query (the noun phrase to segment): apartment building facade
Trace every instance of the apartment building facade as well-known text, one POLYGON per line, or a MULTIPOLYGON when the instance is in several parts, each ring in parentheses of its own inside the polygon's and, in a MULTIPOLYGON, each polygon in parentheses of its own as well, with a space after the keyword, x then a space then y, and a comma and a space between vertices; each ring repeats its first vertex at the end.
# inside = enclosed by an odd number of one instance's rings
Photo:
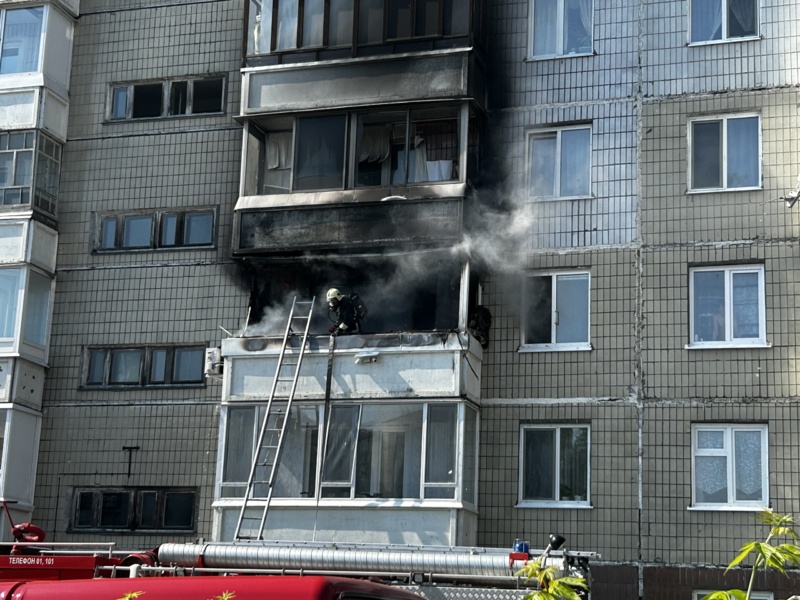
MULTIPOLYGON (((8 259, 10 272, 35 273, 14 288, 40 307, 45 283, 57 279, 42 357, 21 346, 7 358, 45 380, 42 399, 31 403, 24 373, 6 408, 3 477, 21 464, 17 436, 26 441, 36 485, 18 498, 53 540, 117 539, 125 547, 149 547, 168 539, 233 539, 238 525, 261 513, 264 491, 247 486, 292 297, 315 301, 308 346, 290 337, 287 352, 304 358, 265 534, 276 539, 509 547, 517 537, 543 547, 550 532, 563 534, 570 548, 601 553, 593 569, 594 598, 693 598, 705 590, 743 585, 741 573, 721 574, 736 548, 763 533, 754 516, 760 506, 798 514, 793 298, 799 217, 780 199, 796 186, 798 58, 792 26, 800 17, 791 1, 671 1, 415 0, 382 2, 84 1, 78 4, 9 2, 0 9, 55 13, 68 28, 72 59, 59 47, 53 55, 71 65, 61 88, 39 67, 43 96, 70 102, 61 130, 38 119, 34 133, 62 148, 56 210, 23 201, 9 208, 9 224, 28 232, 37 253, 8 259), (359 293, 371 308, 360 335, 329 338, 326 288, 359 293), (41 257, 58 232, 58 263, 41 257), (491 312, 488 345, 476 324, 491 312), (244 495, 256 497, 241 515, 244 495)), ((778 599, 797 590, 796 578, 760 579, 757 590, 778 599)), ((27 322, 20 312, 13 340, 26 340, 27 322)))

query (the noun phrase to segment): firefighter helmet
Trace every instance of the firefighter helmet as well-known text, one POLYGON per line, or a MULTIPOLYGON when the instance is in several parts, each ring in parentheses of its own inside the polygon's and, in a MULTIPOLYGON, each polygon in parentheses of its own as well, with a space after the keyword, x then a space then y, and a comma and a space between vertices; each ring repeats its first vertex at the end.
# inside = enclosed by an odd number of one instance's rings
POLYGON ((332 299, 341 300, 344 296, 339 291, 339 290, 335 288, 330 288, 327 292, 326 298, 329 303, 332 299))

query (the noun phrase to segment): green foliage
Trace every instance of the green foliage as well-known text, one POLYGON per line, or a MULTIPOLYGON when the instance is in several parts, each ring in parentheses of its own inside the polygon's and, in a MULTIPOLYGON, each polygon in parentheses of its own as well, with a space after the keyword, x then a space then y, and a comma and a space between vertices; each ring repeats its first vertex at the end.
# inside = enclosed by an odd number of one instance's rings
POLYGON ((783 537, 798 541, 798 535, 794 530, 795 519, 789 515, 781 515, 767 508, 757 514, 757 519, 771 528, 764 542, 753 541, 746 544, 740 549, 739 553, 728 565, 726 572, 744 562, 749 556, 754 555, 749 584, 746 591, 736 589, 711 592, 700 600, 750 600, 753 586, 757 572, 760 568, 775 569, 785 574, 786 565, 789 564, 800 567, 800 547, 792 543, 786 543, 775 545, 771 543, 773 539, 783 537))
POLYGON ((546 556, 542 555, 534 561, 528 563, 516 574, 524 576, 528 580, 534 579, 538 582, 539 588, 531 591, 524 596, 523 600, 580 600, 579 591, 589 589, 583 577, 557 576, 560 569, 557 565, 545 566, 546 556))

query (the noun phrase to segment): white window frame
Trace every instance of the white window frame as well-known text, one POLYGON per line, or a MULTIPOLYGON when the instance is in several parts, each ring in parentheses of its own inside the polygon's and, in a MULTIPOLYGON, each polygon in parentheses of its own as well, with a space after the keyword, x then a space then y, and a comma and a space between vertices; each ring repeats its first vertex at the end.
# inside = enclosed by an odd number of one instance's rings
POLYGON ((588 52, 565 53, 564 48, 564 41, 565 11, 564 4, 567 0, 557 0, 558 4, 557 11, 557 25, 556 29, 557 49, 555 54, 544 54, 538 55, 534 54, 534 12, 535 14, 534 6, 536 2, 542 0, 528 0, 528 48, 527 50, 528 60, 544 60, 556 58, 590 56, 594 55, 594 10, 595 12, 594 0, 592 0, 592 22, 590 34, 590 44, 588 52))
POLYGON ((45 47, 46 33, 47 32, 50 18, 49 11, 52 9, 46 4, 42 5, 22 6, 10 6, 0 10, 0 55, 4 44, 3 35, 5 29, 7 13, 12 10, 22 10, 30 8, 43 8, 42 25, 39 34, 37 69, 33 71, 16 71, 2 75, 0 77, 13 77, 28 73, 41 73, 43 70, 43 63, 45 47))
POLYGON ((728 265, 697 267, 689 268, 689 343, 684 347, 688 349, 731 348, 766 348, 771 346, 766 337, 766 309, 765 276, 764 265, 755 264, 751 265, 728 265), (725 314, 725 340, 715 341, 695 340, 696 330, 694 289, 695 283, 694 275, 698 272, 723 271, 725 279, 724 290, 725 314), (732 277, 733 273, 754 273, 758 274, 759 314, 759 338, 733 338, 732 289, 732 277))
POLYGON ((591 273, 587 270, 563 270, 559 271, 531 272, 525 275, 522 290, 521 325, 520 334, 521 343, 518 352, 586 351, 590 351, 593 349, 591 342, 591 273), (574 276, 577 275, 584 275, 588 278, 587 287, 587 305, 588 309, 586 335, 586 342, 560 343, 554 341, 547 343, 529 343, 525 338, 527 327, 527 308, 530 298, 528 293, 529 287, 529 279, 535 277, 549 277, 553 280, 551 302, 551 340, 556 340, 556 329, 558 317, 557 305, 558 291, 558 278, 562 276, 574 276))
POLYGON ((526 161, 525 184, 528 191, 528 195, 531 200, 542 201, 556 201, 592 198, 592 183, 593 132, 591 124, 581 124, 561 127, 552 127, 528 130, 526 137, 526 161), (563 131, 588 130, 589 134, 589 146, 588 151, 589 155, 588 174, 588 193, 584 195, 571 196, 561 195, 561 181, 560 174, 562 139, 563 131), (551 196, 534 195, 531 183, 531 169, 533 157, 531 150, 531 142, 534 137, 541 137, 551 133, 556 133, 556 164, 554 168, 555 172, 555 194, 551 196))
POLYGON ((692 425, 691 433, 692 465, 692 502, 689 509, 699 510, 734 511, 760 511, 769 505, 769 487, 768 426, 764 424, 715 424, 697 423, 692 425), (761 432, 761 480, 762 499, 758 501, 738 501, 733 498, 735 491, 735 449, 733 445, 733 433, 737 431, 756 431, 761 432), (727 479, 728 501, 719 503, 706 502, 702 503, 696 501, 696 483, 695 479, 696 469, 695 465, 697 456, 725 456, 727 460, 727 479), (697 444, 698 430, 707 431, 722 431, 724 435, 724 449, 698 449, 697 444))
POLYGON ((738 113, 732 114, 697 117, 689 119, 687 130, 687 168, 688 194, 711 193, 725 191, 743 191, 763 189, 763 137, 761 115, 757 113, 738 113), (727 161, 728 121, 746 118, 758 118, 757 162, 758 166, 758 184, 754 186, 736 187, 728 187, 727 181, 728 177, 727 161), (722 186, 715 188, 696 188, 694 184, 693 159, 694 153, 694 138, 693 134, 694 124, 701 122, 722 122, 722 137, 721 141, 722 159, 720 167, 722 172, 722 186))
POLYGON ((591 428, 589 424, 580 424, 558 423, 556 424, 525 424, 520 427, 518 475, 518 497, 517 508, 592 508, 591 501, 591 428), (524 499, 525 449, 525 433, 532 430, 554 430, 556 433, 554 437, 554 479, 554 486, 557 491, 560 487, 560 437, 562 429, 579 429, 577 428, 587 429, 587 441, 586 466, 587 478, 586 485, 587 492, 585 500, 569 501, 556 499, 550 500, 538 500, 524 499))
POLYGON ((760 0, 755 0, 755 30, 754 34, 738 37, 732 37, 729 35, 728 12, 728 6, 731 0, 720 0, 722 17, 721 22, 722 34, 720 39, 716 40, 702 40, 692 41, 692 32, 693 28, 692 13, 692 0, 688 4, 688 16, 687 41, 688 45, 693 46, 736 42, 761 39, 760 28, 760 0))

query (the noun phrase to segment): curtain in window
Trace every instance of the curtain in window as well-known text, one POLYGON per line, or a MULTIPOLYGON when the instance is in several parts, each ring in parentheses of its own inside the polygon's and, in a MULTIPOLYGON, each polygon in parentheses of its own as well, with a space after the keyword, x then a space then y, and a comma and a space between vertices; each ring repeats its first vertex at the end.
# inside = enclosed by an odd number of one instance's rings
POLYGON ((714 40, 721 39, 722 7, 722 0, 691 0, 691 42, 714 40))
POLYGON ((291 150, 292 140, 292 136, 291 132, 285 132, 281 133, 272 133, 267 136, 266 145, 266 167, 269 169, 279 169, 290 168, 292 165, 292 154, 291 150))
POLYGON ((538 56, 556 54, 557 50, 556 45, 558 0, 532 0, 533 6, 533 55, 538 56))
POLYGON ((576 129, 563 131, 561 135, 560 178, 560 196, 564 197, 577 196, 588 196, 590 192, 589 180, 590 166, 590 129, 576 129))
POLYGON ((298 6, 298 0, 278 0, 277 46, 277 50, 292 49, 297 47, 298 6))
POLYGON ((413 175, 410 168, 409 170, 409 174, 411 182, 420 182, 428 180, 427 165, 427 145, 425 139, 417 134, 414 139, 414 150, 412 154, 412 159, 414 162, 413 175))
POLYGON ((757 117, 727 119, 727 178, 726 187, 730 188, 743 187, 755 187, 759 185, 758 145, 759 121, 757 117))
POLYGON ((364 126, 362 130, 359 145, 359 154, 358 158, 359 162, 382 162, 389 156, 391 147, 390 141, 391 125, 376 125, 374 126, 364 126))
POLYGON ((755 0, 729 0, 729 36, 734 37, 738 37, 750 35, 755 35, 756 31, 755 15, 756 5, 755 0))
POLYGON ((587 41, 591 43, 593 24, 593 0, 578 0, 581 22, 586 33, 587 41))
POLYGON ((735 492, 737 501, 758 501, 762 499, 762 486, 761 431, 734 431, 734 438, 735 451, 734 456, 735 478, 735 492))

